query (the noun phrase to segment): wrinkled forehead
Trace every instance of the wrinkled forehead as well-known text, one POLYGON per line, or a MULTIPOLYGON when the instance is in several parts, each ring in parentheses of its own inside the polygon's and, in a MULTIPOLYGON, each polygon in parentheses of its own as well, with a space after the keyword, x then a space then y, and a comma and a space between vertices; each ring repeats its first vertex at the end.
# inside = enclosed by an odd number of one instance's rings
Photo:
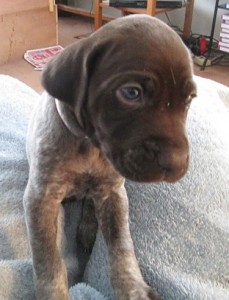
POLYGON ((125 37, 121 34, 115 38, 110 39, 105 48, 102 48, 99 57, 99 61, 94 65, 96 76, 102 80, 106 80, 110 76, 117 74, 122 74, 128 72, 138 72, 150 74, 159 78, 171 77, 192 77, 192 71, 190 55, 185 47, 179 39, 174 42, 176 46, 171 43, 167 45, 164 40, 161 44, 157 41, 146 36, 141 36, 138 40, 136 37, 132 38, 129 36, 125 37))
POLYGON ((91 69, 94 81, 93 86, 107 80, 110 77, 121 75, 125 73, 137 72, 151 74, 153 78, 157 77, 159 80, 168 81, 173 81, 177 78, 182 78, 182 81, 192 77, 192 70, 190 54, 180 38, 174 31, 161 21, 151 17, 145 16, 135 17, 130 17, 122 18, 109 23, 103 27, 92 35, 93 43, 97 44, 102 43, 103 47, 98 47, 99 51, 97 58, 94 61, 91 69))

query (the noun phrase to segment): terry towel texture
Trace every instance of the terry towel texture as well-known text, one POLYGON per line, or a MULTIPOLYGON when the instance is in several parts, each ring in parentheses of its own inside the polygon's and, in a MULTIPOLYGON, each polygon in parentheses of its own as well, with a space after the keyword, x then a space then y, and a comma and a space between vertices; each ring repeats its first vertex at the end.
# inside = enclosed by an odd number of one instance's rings
MULTIPOLYGON (((229 300, 229 160, 229 88, 223 86, 212 81, 195 77, 198 87, 198 98, 193 101, 188 117, 188 124, 187 128, 191 147, 191 157, 189 171, 183 179, 175 184, 139 184, 127 181, 126 186, 130 201, 130 225, 136 253, 142 272, 147 282, 156 288, 163 299, 185 300, 190 299, 216 299, 229 300)), ((22 83, 8 76, 0 75, 0 234, 0 300, 30 300, 34 299, 30 253, 26 233, 22 200, 23 195, 28 176, 28 167, 25 151, 25 142, 28 120, 35 102, 39 100, 39 95, 22 83)), ((84 280, 88 285, 78 284, 69 289, 71 300, 82 299, 103 300, 103 296, 112 299, 113 295, 109 280, 105 246, 101 233, 98 233, 95 245, 84 275, 84 280)), ((75 238, 78 216, 81 208, 79 203, 74 203, 75 210, 66 206, 65 218, 67 234, 66 238, 69 243, 66 253, 66 258, 70 265, 73 261, 76 247, 75 238)))

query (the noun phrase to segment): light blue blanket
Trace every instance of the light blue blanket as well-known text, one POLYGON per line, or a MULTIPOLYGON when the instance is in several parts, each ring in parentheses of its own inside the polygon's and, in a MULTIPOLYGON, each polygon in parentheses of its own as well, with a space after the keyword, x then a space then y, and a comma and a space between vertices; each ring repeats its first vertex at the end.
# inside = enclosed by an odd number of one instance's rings
MULTIPOLYGON (((185 300, 190 299, 210 299, 229 300, 229 89, 212 81, 195 77, 198 85, 198 97, 192 104, 188 119, 188 131, 191 147, 191 161, 188 173, 182 180, 175 184, 139 184, 127 181, 126 186, 130 201, 130 219, 132 236, 134 241, 137 256, 143 274, 147 282, 156 288, 163 299, 185 300)), ((22 200, 24 190, 28 175, 28 167, 25 152, 25 142, 28 119, 36 101, 39 101, 39 95, 25 85, 11 77, 0 75, 0 202, 0 300, 30 300, 34 299, 30 253, 26 233, 22 200)), ((112 299, 113 295, 107 270, 106 248, 101 233, 98 231, 97 239, 84 275, 84 280, 88 285, 78 284, 70 288, 71 299, 88 299, 101 300, 105 297, 112 299)), ((66 254, 66 259, 70 264, 74 259, 75 239, 76 221, 80 210, 80 204, 74 203, 75 210, 66 206, 65 218, 67 234, 66 238, 69 244, 69 250, 66 254)))

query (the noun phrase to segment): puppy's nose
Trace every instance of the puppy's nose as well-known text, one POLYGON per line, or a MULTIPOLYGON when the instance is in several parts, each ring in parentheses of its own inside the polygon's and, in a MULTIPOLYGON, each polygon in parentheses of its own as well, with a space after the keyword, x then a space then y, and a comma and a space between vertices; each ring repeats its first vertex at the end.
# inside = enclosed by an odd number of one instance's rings
POLYGON ((164 175, 164 180, 170 182, 174 182, 181 178, 186 173, 188 165, 189 158, 188 143, 186 137, 178 141, 172 141, 168 139, 162 138, 154 138, 154 137, 145 141, 143 145, 149 159, 155 162, 155 167, 160 169, 160 170, 164 175))
POLYGON ((188 166, 189 156, 188 152, 185 150, 178 150, 170 149, 170 151, 161 151, 158 155, 158 164, 162 170, 163 171, 165 172, 166 180, 167 181, 172 182, 177 180, 181 178, 186 172, 188 166))

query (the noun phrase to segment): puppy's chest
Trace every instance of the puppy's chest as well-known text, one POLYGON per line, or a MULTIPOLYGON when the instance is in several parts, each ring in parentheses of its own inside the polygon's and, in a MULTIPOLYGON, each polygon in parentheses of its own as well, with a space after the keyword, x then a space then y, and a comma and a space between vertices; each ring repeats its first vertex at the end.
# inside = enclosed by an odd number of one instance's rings
POLYGON ((71 182, 68 195, 73 195, 80 199, 84 198, 85 196, 94 198, 99 197, 106 197, 109 193, 120 181, 120 177, 110 164, 107 161, 100 157, 95 158, 97 159, 91 161, 90 158, 86 159, 82 159, 78 162, 70 163, 69 171, 68 173, 71 178, 70 182, 71 182))
POLYGON ((86 173, 75 177, 70 189, 70 195, 74 195, 77 199, 81 199, 87 196, 88 197, 94 197, 96 193, 97 194, 100 189, 100 187, 102 184, 103 179, 94 176, 88 173, 86 173))

